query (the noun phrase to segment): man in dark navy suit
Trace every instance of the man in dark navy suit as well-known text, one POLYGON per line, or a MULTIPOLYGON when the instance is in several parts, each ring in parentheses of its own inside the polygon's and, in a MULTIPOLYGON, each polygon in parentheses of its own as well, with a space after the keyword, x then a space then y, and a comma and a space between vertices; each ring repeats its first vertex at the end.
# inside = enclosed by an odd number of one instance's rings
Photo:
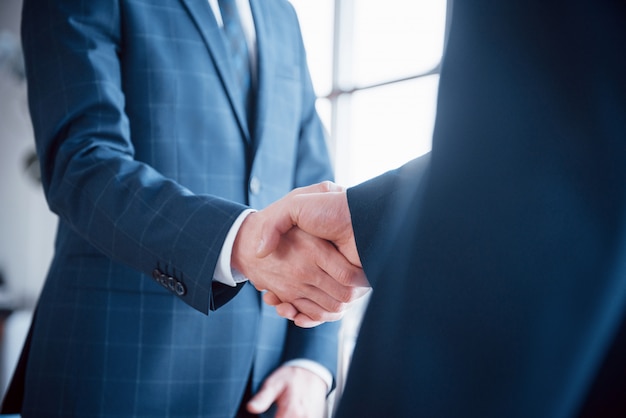
MULTIPOLYGON (((278 236, 293 224, 332 241, 356 263, 361 262, 374 291, 358 340, 338 417, 525 417, 626 416, 626 49, 626 3, 620 0, 473 0, 454 3, 449 39, 443 61, 432 153, 394 171, 343 192, 290 196, 274 208, 289 207, 282 218, 267 212, 266 248, 259 254, 269 253, 278 236)), ((305 326, 313 324, 302 313, 300 300, 285 305, 267 295, 282 314, 305 326)))

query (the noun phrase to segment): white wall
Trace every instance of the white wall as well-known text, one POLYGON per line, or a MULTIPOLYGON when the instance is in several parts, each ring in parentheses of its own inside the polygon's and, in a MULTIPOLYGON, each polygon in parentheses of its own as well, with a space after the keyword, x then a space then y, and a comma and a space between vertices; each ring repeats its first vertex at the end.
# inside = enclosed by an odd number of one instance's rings
MULTIPOLYGON (((33 134, 27 106, 25 82, 16 77, 8 66, 0 66, 0 232, 0 269, 3 273, 11 292, 15 294, 28 305, 33 303, 39 293, 52 253, 52 248, 57 218, 48 210, 41 187, 25 170, 25 161, 30 152, 34 150, 33 134)), ((1 0, 0 5, 0 33, 4 34, 5 41, 9 36, 19 43, 19 23, 21 7, 21 0, 1 0)))
MULTIPOLYGON (((7 284, 0 292, 0 305, 14 305, 26 311, 32 309, 42 286, 51 256, 56 223, 56 218, 47 208, 41 187, 25 170, 25 160, 34 147, 32 130, 27 107, 25 82, 17 77, 5 60, 0 66, 0 270, 7 284)), ((2 359, 0 366, 0 394, 12 370, 14 358, 19 352, 28 322, 22 320, 29 312, 9 318, 1 347, 2 359)), ((6 51, 11 44, 19 46, 19 31, 21 0, 0 0, 0 41, 4 47, 0 57, 7 57, 6 51)))

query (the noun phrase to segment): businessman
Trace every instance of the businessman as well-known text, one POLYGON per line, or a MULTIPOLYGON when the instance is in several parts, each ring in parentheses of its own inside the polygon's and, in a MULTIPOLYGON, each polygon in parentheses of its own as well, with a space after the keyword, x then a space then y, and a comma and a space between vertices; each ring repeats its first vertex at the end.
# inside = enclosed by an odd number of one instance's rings
POLYGON ((286 0, 215 1, 199 0, 163 0, 159 1, 25 0, 23 12, 22 33, 29 87, 29 100, 45 192, 50 208, 60 216, 55 253, 20 363, 4 403, 4 412, 21 412, 23 417, 147 416, 222 417, 248 416, 247 401, 264 385, 251 413, 262 414, 274 403, 277 416, 323 416, 326 395, 332 388, 337 356, 337 321, 309 330, 298 329, 262 303, 260 289, 269 289, 285 300, 301 294, 314 284, 320 288, 310 299, 317 312, 309 312, 317 321, 336 320, 356 294, 352 284, 364 280, 362 270, 351 265, 330 243, 295 230, 274 255, 261 261, 254 255, 257 245, 244 239, 255 226, 247 211, 262 208, 293 188, 333 178, 321 124, 315 111, 315 100, 295 12, 286 0))
MULTIPOLYGON (((626 96, 626 54, 622 46, 626 38, 626 6, 620 0, 455 1, 450 32, 442 67, 432 153, 385 175, 346 191, 289 196, 276 206, 284 209, 283 217, 259 213, 267 221, 260 256, 270 252, 280 234, 294 225, 334 241, 345 254, 361 262, 374 291, 357 343, 338 417, 626 417, 626 96)), ((300 305, 267 294, 265 299, 277 305, 283 314, 307 325, 306 316, 298 313, 300 305)))

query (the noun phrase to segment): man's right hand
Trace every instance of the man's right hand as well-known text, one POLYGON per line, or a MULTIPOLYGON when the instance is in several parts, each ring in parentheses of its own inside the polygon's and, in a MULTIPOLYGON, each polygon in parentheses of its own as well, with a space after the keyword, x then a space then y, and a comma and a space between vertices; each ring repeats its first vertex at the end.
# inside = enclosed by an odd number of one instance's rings
MULTIPOLYGON (((235 240, 231 261, 232 266, 245 275, 258 290, 268 290, 265 300, 277 302, 273 305, 283 304, 279 312, 294 312, 290 306, 301 314, 300 326, 313 326, 322 322, 339 320, 349 304, 369 291, 369 284, 361 268, 353 237, 346 203, 345 211, 340 209, 342 196, 345 202, 345 192, 332 192, 341 189, 332 183, 326 182, 304 188, 297 189, 265 209, 249 215, 243 223, 235 240), (322 202, 324 196, 332 197, 340 212, 328 206, 311 206, 322 202), (301 196, 311 196, 315 199, 299 200, 301 196), (348 229, 344 228, 347 213, 348 229)), ((288 319, 295 319, 295 313, 288 319)))

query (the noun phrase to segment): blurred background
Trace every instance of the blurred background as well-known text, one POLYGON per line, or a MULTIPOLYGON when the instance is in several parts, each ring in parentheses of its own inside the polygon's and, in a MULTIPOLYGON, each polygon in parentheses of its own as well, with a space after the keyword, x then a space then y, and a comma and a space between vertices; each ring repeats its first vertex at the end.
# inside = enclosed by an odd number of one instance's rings
MULTIPOLYGON (((396 167, 430 150, 436 107, 436 97, 446 24, 447 0, 441 0, 291 0, 299 16, 318 102, 318 111, 329 133, 329 145, 335 165, 337 183, 350 186, 396 167)), ((52 254, 56 217, 49 212, 41 189, 27 104, 25 80, 19 35, 22 0, 0 0, 0 332, 0 393, 4 392, 20 351, 52 254)), ((347 370, 358 331, 361 315, 367 301, 363 301, 346 316, 342 332, 341 358, 343 371, 347 370)))
POLYGON ((52 253, 56 222, 56 217, 49 212, 38 179, 38 168, 34 155, 33 133, 27 106, 26 87, 19 35, 21 0, 0 0, 0 232, 0 385, 2 393, 11 375, 30 322, 30 317, 42 285, 52 253))

